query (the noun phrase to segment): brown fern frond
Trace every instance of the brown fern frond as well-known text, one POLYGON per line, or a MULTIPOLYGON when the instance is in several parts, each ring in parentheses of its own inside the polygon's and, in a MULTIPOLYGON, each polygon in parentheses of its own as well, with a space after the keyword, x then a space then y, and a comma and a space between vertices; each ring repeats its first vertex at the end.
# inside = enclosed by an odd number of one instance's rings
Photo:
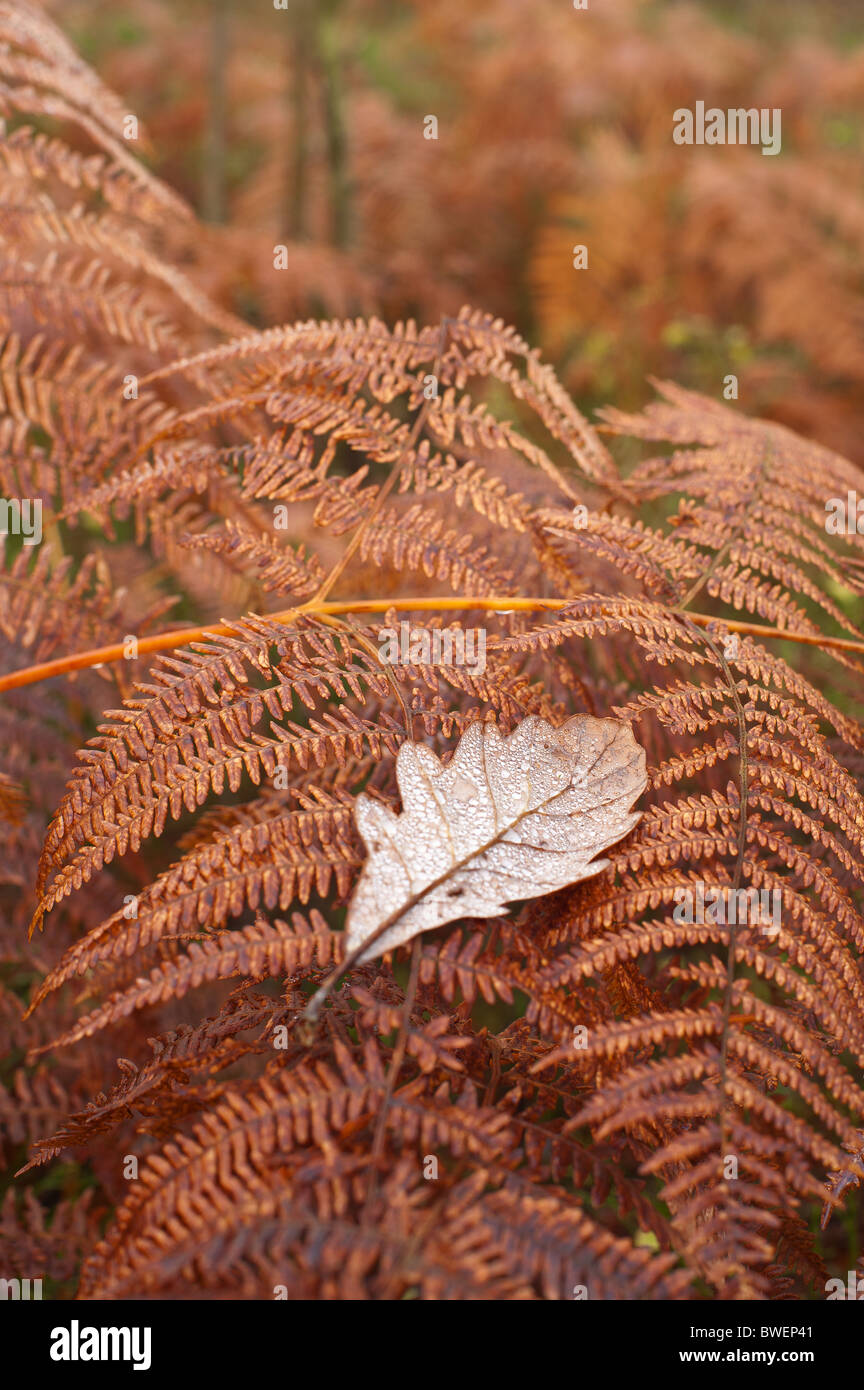
POLYGON ((299 598, 308 597, 317 592, 324 577, 322 566, 316 555, 307 556, 302 544, 295 550, 278 542, 274 537, 249 531, 239 527, 229 519, 221 532, 200 534, 183 538, 181 543, 189 547, 254 563, 257 576, 265 592, 294 595, 299 598))
MULTIPOLYGON (((4 842, 1 1018, 13 1052, 0 1092, 3 1141, 25 1195, 4 1207, 0 1240, 71 1282, 80 1247, 79 1297, 395 1299, 774 1299, 819 1288, 838 1242, 813 1239, 819 1209, 857 1200, 864 1110, 864 731, 856 715, 864 576, 859 535, 826 529, 826 505, 862 487, 858 466, 786 427, 668 382, 642 411, 602 410, 597 430, 535 347, 494 312, 463 307, 460 273, 442 270, 430 287, 392 256, 401 302, 372 267, 384 210, 402 226, 401 197, 379 201, 364 142, 374 117, 353 108, 350 151, 308 152, 316 226, 323 187, 357 189, 357 248, 288 235, 291 266, 336 282, 320 299, 345 316, 267 327, 267 306, 309 300, 307 284, 273 288, 267 244, 233 226, 205 230, 122 138, 125 109, 27 0, 0 3, 0 112, 12 127, 0 142, 0 482, 6 497, 40 502, 41 549, 9 537, 0 582, 4 842), (541 757, 507 773, 520 826, 501 830, 493 756, 467 785, 454 780, 473 738, 486 750, 540 721, 559 753, 573 729, 607 719, 643 763, 634 821, 577 880, 510 906, 493 857, 494 916, 436 917, 371 959, 345 948, 357 926, 356 880, 370 889, 365 946, 424 901, 433 859, 435 891, 476 870, 435 787, 479 799, 508 853, 570 853, 566 817, 538 844, 519 837, 546 770, 541 757), (363 818, 411 826, 410 765, 430 811, 391 844, 401 879, 387 879, 363 818), (48 1225, 41 1165, 70 1154, 70 1188, 99 1190, 48 1225), (180 597, 182 625, 137 643, 172 593, 180 597), (116 1173, 118 1151, 140 1164, 135 1183, 116 1173), (428 646, 401 644, 421 624, 428 646)), ((679 77, 651 41, 643 106, 635 106, 613 16, 600 17, 575 70, 610 74, 639 168, 628 172, 618 142, 553 141, 544 152, 507 136, 515 196, 496 158, 470 198, 417 157, 458 232, 521 221, 562 174, 586 182, 583 208, 609 235, 572 323, 597 330, 631 316, 634 350, 662 337, 667 313, 633 265, 634 246, 667 272, 682 304, 715 303, 691 239, 718 218, 736 248, 707 258, 756 332, 771 326, 836 377, 864 379, 846 273, 820 253, 805 282, 821 291, 838 340, 804 313, 795 277, 765 248, 749 204, 736 206, 729 166, 672 180, 668 155, 638 148, 679 77), (682 189, 681 275, 667 261, 665 200, 682 189), (751 271, 733 267, 749 233, 751 271)), ((797 249, 811 246, 812 220, 780 162, 760 193, 749 170, 741 178, 773 228, 786 200, 797 249)), ((533 268, 541 333, 564 344, 570 332, 548 295, 557 232, 542 233, 533 268)), ((443 16, 490 90, 502 85, 453 6, 443 16)), ((594 401, 606 340, 592 331, 575 378, 594 401)), ((834 210, 843 247, 864 246, 860 198, 834 210)), ((405 167, 382 127, 380 178, 396 187, 405 167)), ((564 98, 556 63, 539 64, 531 90, 564 98)), ((512 36, 528 35, 517 8, 493 5, 512 36)), ((574 836, 596 815, 588 772, 574 836)), ((812 183, 823 216, 835 191, 827 175, 812 183)), ((249 129, 273 121, 258 93, 249 129)), ((471 143, 455 118, 448 154, 471 143)), ((642 399, 636 374, 617 399, 642 399)), ((273 175, 267 149, 258 192, 273 175)))

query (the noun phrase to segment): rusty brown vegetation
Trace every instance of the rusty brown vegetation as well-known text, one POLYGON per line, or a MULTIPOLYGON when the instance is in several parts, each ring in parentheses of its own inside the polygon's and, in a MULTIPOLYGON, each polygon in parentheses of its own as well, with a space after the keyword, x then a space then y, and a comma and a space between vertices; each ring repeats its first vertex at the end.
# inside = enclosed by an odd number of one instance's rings
MULTIPOLYGON (((4 497, 41 500, 42 544, 7 541, 0 593, 3 865, 0 1012, 10 1060, 0 1091, 0 1135, 11 1171, 0 1227, 4 1266, 44 1274, 56 1295, 92 1298, 322 1298, 568 1299, 808 1298, 860 1253, 864 1039, 864 727, 860 722, 862 537, 826 534, 825 502, 862 486, 859 466, 828 447, 860 436, 860 284, 844 250, 862 231, 842 152, 820 183, 801 184, 796 162, 678 166, 658 120, 706 54, 693 38, 704 17, 643 37, 653 61, 635 95, 623 39, 639 6, 615 6, 585 41, 586 109, 552 120, 573 76, 555 69, 557 23, 524 43, 519 7, 480 5, 481 19, 504 26, 508 88, 530 107, 521 65, 549 97, 537 149, 491 118, 500 49, 474 71, 455 131, 469 165, 424 150, 408 173, 438 217, 416 216, 424 240, 387 221, 388 187, 362 165, 375 152, 392 180, 409 161, 389 110, 358 98, 359 251, 333 235, 335 154, 303 204, 320 241, 289 238, 290 324, 246 322, 228 254, 241 224, 207 228, 121 134, 127 110, 40 9, 0 2, 0 242, 0 481, 4 497), (308 1000, 345 958, 344 913, 367 858, 353 812, 359 795, 398 811, 397 750, 417 742, 447 763, 464 731, 484 720, 509 735, 533 715, 559 728, 577 714, 629 725, 648 758, 641 815, 595 876, 497 915, 459 919, 343 972, 310 1028, 308 1000), (772 397, 763 419, 696 382, 657 381, 654 401, 638 406, 623 374, 611 406, 589 411, 613 367, 597 331, 631 344, 639 370, 671 321, 694 309, 803 354, 787 378, 756 352, 741 372, 772 397), (486 633, 485 666, 382 662, 383 629, 415 621, 486 633), (700 887, 725 906, 754 889, 780 905, 779 921, 683 920, 675 908, 700 887), (569 140, 568 125, 628 91, 632 106, 613 145, 569 140), (571 215, 602 231, 598 276, 566 286, 571 215), (521 312, 509 265, 527 246, 538 346, 504 320, 521 312), (306 270, 315 260, 340 303, 321 319, 306 270), (458 259, 460 216, 485 248, 468 269, 458 259), (508 214, 531 207, 532 180, 546 213, 527 229, 508 214), (624 157, 625 131, 638 119, 640 157, 624 157), (666 288, 650 302, 637 286, 641 274, 666 288), (498 176, 505 151, 525 182, 498 176), (629 200, 645 235, 627 234, 629 200)), ((712 53, 717 83, 760 81, 760 49, 730 35, 712 53)), ((470 7, 441 5, 415 24, 467 54, 470 7)), ((815 64, 823 88, 852 103, 860 57, 815 64)), ((803 162, 816 139, 792 59, 785 80, 803 162)), ((259 274, 271 284, 273 233, 259 230, 259 274)), ((236 200, 275 197, 262 169, 236 200)))

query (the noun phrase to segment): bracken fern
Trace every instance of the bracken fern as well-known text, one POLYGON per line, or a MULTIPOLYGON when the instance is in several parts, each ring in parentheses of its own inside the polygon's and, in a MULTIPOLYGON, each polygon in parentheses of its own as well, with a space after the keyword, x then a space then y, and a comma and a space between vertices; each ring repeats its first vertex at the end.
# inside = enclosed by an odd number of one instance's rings
POLYGON ((826 537, 825 501, 861 484, 854 465, 787 430, 668 383, 641 415, 606 409, 593 427, 534 349, 493 316, 469 308, 435 322, 311 321, 254 332, 209 300, 162 252, 168 226, 193 215, 132 156, 117 132, 123 111, 38 11, 0 4, 3 181, 0 390, 3 492, 42 500, 45 531, 37 559, 9 545, 0 590, 4 654, 0 811, 6 831, 3 1017, 21 1065, 0 1104, 11 1152, 30 1142, 29 1169, 69 1150, 87 1158, 98 1197, 69 1198, 46 1230, 39 1201, 6 1196, 1 1239, 66 1282, 81 1249, 80 1298, 291 1297, 568 1299, 576 1286, 608 1299, 803 1297, 828 1274, 813 1231, 829 1187, 838 1206, 857 1183, 864 1122, 862 726, 847 712, 864 648, 850 615, 864 590, 860 537, 826 537), (351 807, 361 790, 396 806, 395 753, 409 739, 447 754, 471 721, 493 719, 507 733, 531 713, 558 723, 581 711, 631 722, 650 764, 642 818, 598 876, 490 921, 464 920, 344 975, 312 1035, 303 1016, 310 995, 344 958, 341 914, 364 861, 351 807), (425 613, 431 625, 486 626, 486 667, 382 663, 382 630, 425 613), (777 895, 779 923, 679 920, 684 890, 730 898, 752 889, 777 895), (603 434, 665 447, 624 468, 603 434), (150 631, 176 593, 185 605, 172 628, 150 631), (36 664, 46 680, 24 690, 13 673, 36 664), (136 1182, 123 1181, 127 1155, 141 1163, 136 1182), (72 143, 37 128, 51 116, 72 143), (28 918, 47 932, 22 944, 28 918))

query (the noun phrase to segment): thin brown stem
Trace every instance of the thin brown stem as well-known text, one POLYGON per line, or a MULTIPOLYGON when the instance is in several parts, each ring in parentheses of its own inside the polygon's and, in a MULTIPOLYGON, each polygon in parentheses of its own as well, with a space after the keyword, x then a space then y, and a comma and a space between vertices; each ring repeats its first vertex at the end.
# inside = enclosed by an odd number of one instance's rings
MULTIPOLYGON (((262 615, 269 622, 287 624, 305 616, 320 617, 329 614, 354 613, 381 613, 393 609, 404 611, 459 611, 472 609, 492 612, 549 610, 559 611, 574 603, 574 598, 444 595, 378 599, 354 599, 322 602, 316 599, 279 612, 262 615)), ((99 666, 126 658, 125 643, 115 643, 43 662, 0 677, 0 693, 80 670, 99 666)), ((864 654, 864 641, 794 631, 687 611, 685 616, 702 628, 717 623, 729 631, 762 639, 774 639, 864 654)), ((138 656, 173 650, 214 636, 229 635, 236 630, 233 624, 221 623, 162 632, 137 640, 138 656)), ((685 611, 672 608, 671 612, 685 611)))
MULTIPOLYGON (((406 456, 412 451, 424 427, 430 409, 432 397, 427 397, 418 411, 407 439, 378 494, 368 515, 361 522, 335 567, 327 576, 315 595, 315 602, 323 601, 332 590, 347 567, 373 522, 380 513, 387 498, 392 491, 401 475, 406 456)), ((446 317, 441 320, 437 352, 434 360, 432 375, 437 381, 440 372, 440 364, 443 354, 450 320, 446 317)))
POLYGON ((405 1056, 411 1016, 416 996, 422 945, 420 938, 415 936, 412 948, 412 957, 409 978, 406 989, 398 1035, 389 1064, 385 1093, 377 1120, 371 1154, 373 1162, 372 1182, 367 1200, 367 1208, 374 1193, 377 1176, 377 1164, 383 1149, 386 1130, 386 1121, 395 1087, 405 1056))

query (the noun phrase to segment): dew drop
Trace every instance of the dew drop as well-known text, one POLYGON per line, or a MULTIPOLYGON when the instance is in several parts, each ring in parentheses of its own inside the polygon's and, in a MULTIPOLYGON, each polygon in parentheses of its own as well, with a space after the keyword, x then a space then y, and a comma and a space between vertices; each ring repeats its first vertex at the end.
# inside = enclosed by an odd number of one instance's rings
POLYGON ((476 799, 478 794, 476 786, 469 780, 458 773, 453 786, 452 794, 457 801, 466 802, 476 799))

